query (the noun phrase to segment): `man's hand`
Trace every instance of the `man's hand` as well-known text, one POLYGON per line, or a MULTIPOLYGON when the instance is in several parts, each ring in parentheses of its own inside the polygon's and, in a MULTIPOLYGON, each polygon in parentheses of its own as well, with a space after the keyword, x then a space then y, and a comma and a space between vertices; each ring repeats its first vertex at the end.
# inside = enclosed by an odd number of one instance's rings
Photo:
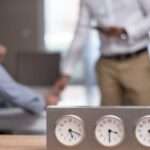
POLYGON ((49 105, 56 105, 58 103, 59 99, 60 92, 66 87, 69 81, 70 77, 66 75, 62 75, 56 82, 52 88, 51 89, 46 98, 48 106, 49 105))
POLYGON ((51 105, 56 105, 57 104, 59 100, 59 96, 51 94, 50 92, 46 97, 45 99, 46 101, 46 106, 51 105))
POLYGON ((95 27, 95 29, 96 29, 103 34, 109 37, 112 37, 121 38, 122 33, 123 34, 127 34, 124 28, 118 27, 111 27, 107 28, 95 27))
POLYGON ((59 79, 57 80, 52 89, 53 90, 57 92, 59 92, 63 90, 67 85, 70 79, 70 77, 66 75, 61 75, 59 79))
POLYGON ((1 44, 0 45, 0 63, 3 62, 5 56, 7 51, 6 47, 1 44))

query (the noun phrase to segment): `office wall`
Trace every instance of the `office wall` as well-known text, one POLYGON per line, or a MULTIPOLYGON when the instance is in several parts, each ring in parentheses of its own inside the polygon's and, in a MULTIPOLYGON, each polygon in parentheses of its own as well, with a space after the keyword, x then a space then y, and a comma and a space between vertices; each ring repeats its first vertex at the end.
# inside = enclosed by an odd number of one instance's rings
POLYGON ((15 65, 15 58, 17 51, 36 51, 40 50, 44 48, 43 43, 44 28, 43 9, 43 4, 44 0, 0 0, 0 43, 2 43, 6 45, 8 49, 8 53, 6 58, 5 65, 11 74, 15 77, 16 66, 15 65))

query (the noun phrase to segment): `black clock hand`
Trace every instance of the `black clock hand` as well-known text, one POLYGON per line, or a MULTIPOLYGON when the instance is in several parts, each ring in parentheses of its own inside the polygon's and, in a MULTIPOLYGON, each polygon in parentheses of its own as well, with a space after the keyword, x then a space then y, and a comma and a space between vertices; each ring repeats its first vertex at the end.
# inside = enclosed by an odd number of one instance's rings
POLYGON ((118 134, 118 132, 117 131, 113 131, 111 130, 112 133, 118 134))
POLYGON ((76 132, 71 129, 69 129, 70 134, 71 133, 74 133, 78 135, 80 135, 80 133, 76 132))
POLYGON ((73 138, 72 129, 70 129, 68 130, 71 136, 71 138, 73 138))
POLYGON ((109 144, 111 141, 111 132, 112 132, 109 128, 108 132, 109 140, 109 144))
POLYGON ((80 133, 76 132, 72 130, 72 133, 74 133, 80 136, 80 133))

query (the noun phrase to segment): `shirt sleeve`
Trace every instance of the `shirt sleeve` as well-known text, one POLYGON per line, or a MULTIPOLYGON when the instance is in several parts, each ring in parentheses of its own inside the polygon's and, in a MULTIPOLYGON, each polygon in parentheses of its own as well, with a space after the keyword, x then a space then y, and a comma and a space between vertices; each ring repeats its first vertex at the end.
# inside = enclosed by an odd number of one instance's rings
POLYGON ((72 40, 71 46, 67 55, 63 60, 62 71, 61 69, 62 74, 69 75, 70 77, 73 73, 74 67, 76 64, 76 63, 81 56, 82 54, 86 39, 88 34, 90 22, 90 13, 88 7, 83 0, 82 2, 81 0, 80 7, 80 11, 79 18, 76 29, 73 41, 72 40))
POLYGON ((137 0, 142 11, 144 16, 143 15, 144 19, 141 21, 140 20, 138 24, 134 24, 125 28, 126 31, 128 35, 129 39, 130 41, 130 39, 133 40, 139 39, 145 36, 146 34, 147 36, 150 30, 150 0, 137 0))
POLYGON ((45 109, 46 105, 44 98, 40 95, 41 94, 36 93, 26 86, 20 84, 15 81, 9 74, 1 64, 0 66, 0 96, 2 99, 2 100, 12 104, 13 105, 22 108, 26 111, 34 114, 38 114, 40 113, 45 109))

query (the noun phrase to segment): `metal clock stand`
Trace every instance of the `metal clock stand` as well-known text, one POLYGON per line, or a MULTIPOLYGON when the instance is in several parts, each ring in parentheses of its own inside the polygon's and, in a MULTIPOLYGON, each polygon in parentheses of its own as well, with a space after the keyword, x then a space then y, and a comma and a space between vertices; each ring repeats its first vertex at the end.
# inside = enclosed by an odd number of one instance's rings
POLYGON ((108 149, 115 150, 150 150, 150 106, 143 107, 145 106, 139 107, 131 107, 47 107, 47 150, 110 150, 108 149))

